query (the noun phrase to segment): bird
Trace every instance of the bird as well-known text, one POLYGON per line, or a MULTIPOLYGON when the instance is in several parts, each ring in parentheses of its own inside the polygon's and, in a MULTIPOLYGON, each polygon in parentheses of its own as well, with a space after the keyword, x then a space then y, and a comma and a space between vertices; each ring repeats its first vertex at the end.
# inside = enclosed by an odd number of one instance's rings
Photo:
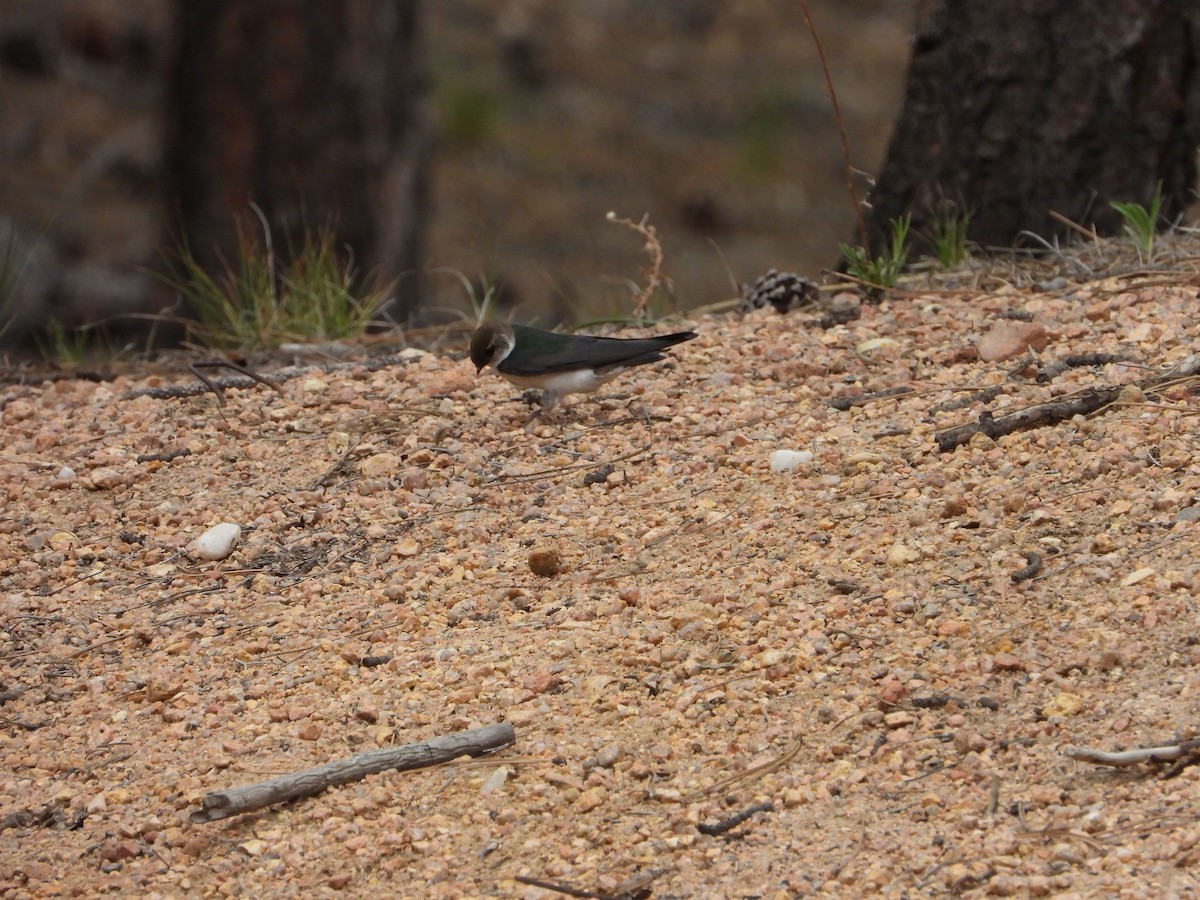
POLYGON ((564 334, 520 325, 489 321, 480 325, 472 334, 469 355, 478 375, 489 364, 508 381, 518 387, 541 390, 541 412, 549 412, 565 394, 592 392, 631 367, 656 362, 667 358, 662 351, 671 346, 696 338, 697 334, 690 331, 645 338, 625 339, 564 334))

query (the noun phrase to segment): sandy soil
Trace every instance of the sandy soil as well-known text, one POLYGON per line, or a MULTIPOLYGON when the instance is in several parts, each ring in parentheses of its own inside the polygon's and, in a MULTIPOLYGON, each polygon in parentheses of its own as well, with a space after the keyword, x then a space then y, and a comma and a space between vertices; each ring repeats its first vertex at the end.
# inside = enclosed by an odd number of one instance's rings
POLYGON ((642 878, 654 898, 831 895, 1191 896, 1198 888, 1197 766, 1101 767, 1070 758, 1069 746, 1119 750, 1194 737, 1200 705, 1197 404, 1194 377, 1150 391, 1130 388, 1099 411, 941 452, 935 436, 953 426, 1092 388, 1139 382, 1178 364, 1200 347, 1195 274, 1182 263, 1083 282, 1010 268, 959 283, 915 283, 852 323, 822 330, 811 314, 710 315, 662 324, 702 334, 674 350, 675 361, 623 376, 602 399, 572 397, 558 417, 525 432, 528 411, 510 385, 451 356, 411 353, 397 366, 312 371, 267 388, 167 399, 131 393, 187 380, 187 374, 19 385, 2 390, 0 573, 0 895, 16 898, 116 893, 153 896, 557 897, 518 875, 614 897, 642 878), (506 720, 517 743, 489 758, 403 773, 387 772, 279 807, 199 826, 189 820, 205 794, 351 755, 506 720), (243 538, 228 559, 196 562, 182 552, 208 526, 236 522, 243 538), (1045 347, 1040 355, 981 362, 973 347, 993 347, 1015 331, 1045 347), (767 801, 771 806, 720 834, 699 830, 767 801), (813 453, 792 472, 769 471, 779 449, 813 453), (1121 354, 1125 361, 1049 368, 1081 353, 1121 354), (534 575, 531 552, 557 552, 562 572, 534 575), (913 390, 839 409, 832 400, 894 388, 913 390), (1033 553, 1040 573, 1014 581, 1033 553))

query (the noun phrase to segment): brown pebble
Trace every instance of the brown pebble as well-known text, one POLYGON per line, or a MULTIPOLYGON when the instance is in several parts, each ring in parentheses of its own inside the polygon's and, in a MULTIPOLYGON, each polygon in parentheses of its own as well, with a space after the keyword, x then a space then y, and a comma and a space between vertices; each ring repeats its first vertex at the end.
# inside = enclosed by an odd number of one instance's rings
POLYGON ((563 572, 563 560, 557 550, 547 547, 535 547, 529 552, 528 562, 530 570, 536 575, 543 577, 551 577, 563 572))

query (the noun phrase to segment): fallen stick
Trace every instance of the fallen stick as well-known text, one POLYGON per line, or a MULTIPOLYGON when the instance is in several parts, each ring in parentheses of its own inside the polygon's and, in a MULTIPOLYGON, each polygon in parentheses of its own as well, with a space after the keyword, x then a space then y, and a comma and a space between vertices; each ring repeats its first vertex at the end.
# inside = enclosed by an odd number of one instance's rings
POLYGON ((1141 748, 1119 752, 1112 752, 1080 747, 1067 747, 1064 752, 1073 759, 1092 762, 1103 765, 1125 767, 1148 761, 1168 761, 1175 760, 1200 749, 1200 739, 1191 739, 1171 745, 1147 748, 1141 748))
MULTIPOLYGON (((1121 394, 1129 385, 1113 385, 1082 390, 1074 395, 1024 408, 995 417, 990 410, 981 412, 977 421, 953 427, 936 434, 935 438, 939 451, 948 452, 969 441, 975 434, 980 433, 994 440, 1005 435, 1070 419, 1077 415, 1087 415, 1097 411, 1118 400, 1121 394)), ((1145 393, 1161 391, 1178 382, 1192 378, 1200 372, 1200 354, 1193 354, 1165 373, 1130 383, 1145 393)))
POLYGON ((515 732, 511 723, 504 722, 397 747, 364 752, 348 758, 334 761, 318 767, 289 774, 261 782, 205 795, 201 802, 202 809, 192 812, 190 819, 193 823, 211 822, 278 803, 319 794, 328 788, 359 780, 368 775, 393 769, 402 771, 444 763, 463 756, 477 756, 500 749, 515 742, 515 732))

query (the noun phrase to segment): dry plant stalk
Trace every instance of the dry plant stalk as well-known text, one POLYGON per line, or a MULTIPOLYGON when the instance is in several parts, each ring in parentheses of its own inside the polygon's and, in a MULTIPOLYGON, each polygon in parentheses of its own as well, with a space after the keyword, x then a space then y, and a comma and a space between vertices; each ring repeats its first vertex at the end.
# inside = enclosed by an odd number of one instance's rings
POLYGON ((649 213, 644 214, 639 223, 630 219, 618 217, 615 212, 610 211, 606 216, 607 221, 623 225, 635 231, 644 237, 646 242, 644 248, 651 258, 650 267, 644 271, 647 284, 636 293, 632 317, 641 319, 645 314, 646 308, 655 291, 664 287, 668 292, 673 291, 673 283, 671 279, 663 275, 661 270, 664 254, 654 226, 648 224, 649 213))

